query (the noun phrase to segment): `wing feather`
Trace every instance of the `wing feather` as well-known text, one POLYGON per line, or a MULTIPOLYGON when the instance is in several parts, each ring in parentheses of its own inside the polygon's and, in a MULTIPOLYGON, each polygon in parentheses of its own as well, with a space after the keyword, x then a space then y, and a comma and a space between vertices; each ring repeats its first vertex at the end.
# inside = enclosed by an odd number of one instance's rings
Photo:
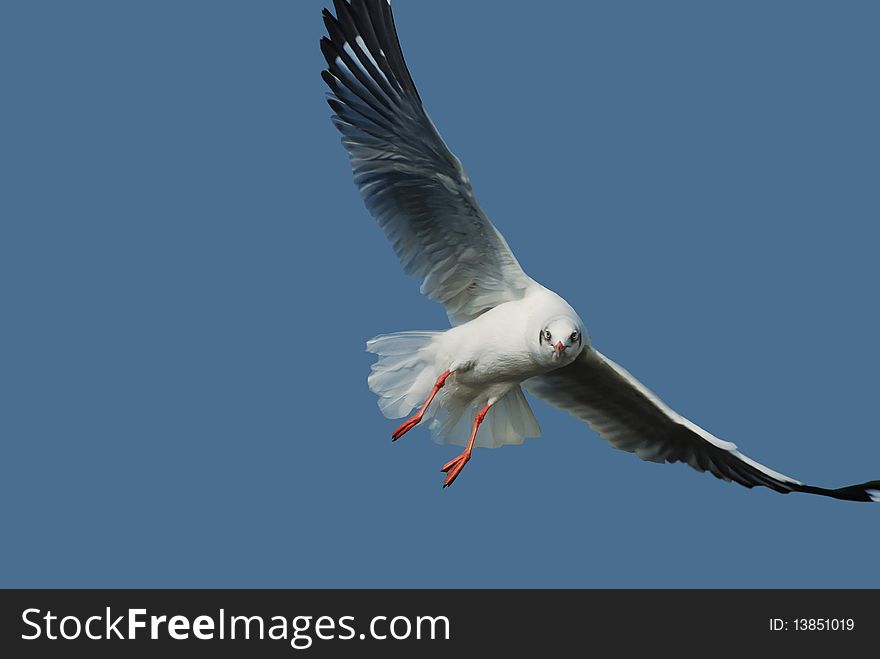
POLYGON ((421 292, 444 305, 451 322, 461 324, 504 302, 521 299, 534 283, 523 271, 505 241, 480 208, 460 161, 451 153, 425 111, 402 54, 389 3, 384 0, 334 0, 335 16, 325 9, 324 20, 329 35, 321 40, 321 49, 329 67, 321 74, 331 91, 328 100, 354 173, 354 179, 371 213, 376 217, 407 273, 422 278, 421 292))

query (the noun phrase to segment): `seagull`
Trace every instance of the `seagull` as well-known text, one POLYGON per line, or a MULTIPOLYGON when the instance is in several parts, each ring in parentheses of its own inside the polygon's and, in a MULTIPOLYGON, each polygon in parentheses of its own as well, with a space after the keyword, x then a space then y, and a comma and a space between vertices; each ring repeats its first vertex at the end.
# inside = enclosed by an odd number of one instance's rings
POLYGON ((811 486, 766 467, 672 410, 630 373, 594 348, 579 315, 562 297, 528 277, 503 237, 480 208, 462 164, 446 145, 425 110, 402 55, 389 0, 334 0, 335 16, 326 8, 322 14, 328 34, 319 43, 328 65, 321 75, 330 89, 328 100, 358 187, 368 209, 383 229, 406 273, 421 278, 421 293, 445 306, 451 327, 444 331, 407 331, 379 336, 367 342, 367 350, 379 356, 367 380, 383 414, 393 420, 409 416, 391 435, 395 441, 423 422, 436 442, 464 446, 463 452, 443 466, 445 488, 455 481, 478 447, 493 448, 540 436, 540 429, 522 389, 581 419, 612 446, 656 463, 684 462, 697 470, 748 487, 763 486, 780 493, 801 492, 854 501, 880 502, 880 480, 834 489, 811 486))

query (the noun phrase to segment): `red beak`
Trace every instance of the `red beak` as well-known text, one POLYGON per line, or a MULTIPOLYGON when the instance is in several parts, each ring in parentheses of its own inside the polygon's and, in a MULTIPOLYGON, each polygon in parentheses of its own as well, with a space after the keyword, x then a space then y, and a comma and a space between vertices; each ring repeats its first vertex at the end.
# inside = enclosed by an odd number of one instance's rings
POLYGON ((554 347, 557 351, 562 352, 566 349, 566 346, 560 341, 558 341, 555 345, 554 347))

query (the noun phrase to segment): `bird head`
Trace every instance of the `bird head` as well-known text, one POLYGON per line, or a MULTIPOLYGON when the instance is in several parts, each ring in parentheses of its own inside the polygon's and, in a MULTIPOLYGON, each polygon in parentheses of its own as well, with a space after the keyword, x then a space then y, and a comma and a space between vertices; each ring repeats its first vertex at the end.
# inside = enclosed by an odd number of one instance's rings
POLYGON ((585 341, 581 324, 577 319, 566 316, 554 317, 544 325, 539 335, 540 353, 544 358, 548 359, 557 365, 573 361, 580 353, 585 341))

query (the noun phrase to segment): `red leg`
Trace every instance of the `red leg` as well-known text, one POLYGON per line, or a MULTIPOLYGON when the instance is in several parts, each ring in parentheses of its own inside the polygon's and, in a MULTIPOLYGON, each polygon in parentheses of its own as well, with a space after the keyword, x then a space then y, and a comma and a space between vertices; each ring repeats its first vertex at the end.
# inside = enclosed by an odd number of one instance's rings
POLYGON ((492 404, 487 404, 476 416, 474 422, 471 436, 467 447, 463 453, 444 465, 441 471, 447 473, 443 488, 447 487, 453 483, 471 457, 472 452, 478 430, 492 404))
POLYGON ((391 441, 395 441, 405 434, 419 423, 421 422, 423 415, 439 390, 445 385, 445 381, 451 374, 451 370, 447 370, 440 375, 436 381, 431 393, 426 401, 417 413, 408 419, 393 432, 391 441))

